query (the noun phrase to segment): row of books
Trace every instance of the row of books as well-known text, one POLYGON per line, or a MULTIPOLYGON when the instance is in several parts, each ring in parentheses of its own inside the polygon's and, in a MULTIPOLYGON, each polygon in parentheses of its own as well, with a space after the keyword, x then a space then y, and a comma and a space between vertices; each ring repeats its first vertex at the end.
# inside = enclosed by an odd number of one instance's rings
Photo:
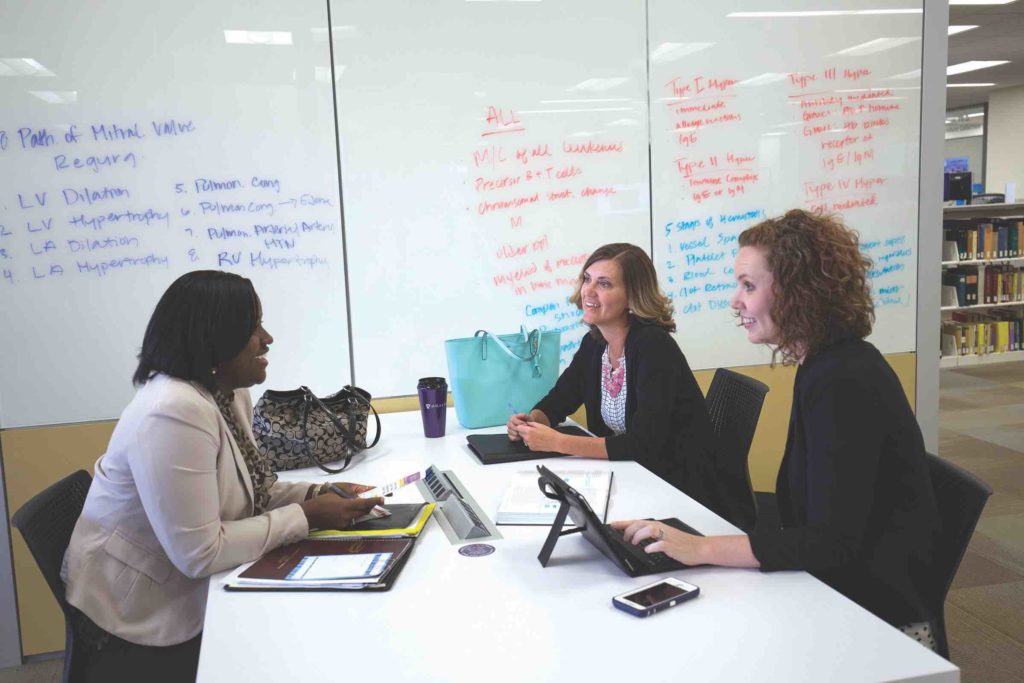
POLYGON ((948 219, 943 221, 943 240, 956 243, 959 260, 987 260, 999 258, 1014 258, 1024 255, 1024 219, 1017 217, 994 219, 988 218, 948 219))
POLYGON ((942 306, 970 306, 982 304, 996 304, 1024 302, 1024 268, 1005 265, 987 266, 981 272, 977 266, 960 266, 943 271, 942 282, 944 288, 942 306), (955 291, 955 297, 950 293, 955 291))
POLYGON ((944 322, 942 329, 942 355, 947 356, 981 355, 1022 350, 1024 346, 1024 317, 1010 317, 1013 313, 1006 311, 984 315, 975 313, 959 315, 959 319, 944 322))
POLYGON ((1009 266, 990 266, 985 269, 983 292, 983 303, 989 304, 1019 302, 1024 301, 1024 268, 1017 268, 1009 266))

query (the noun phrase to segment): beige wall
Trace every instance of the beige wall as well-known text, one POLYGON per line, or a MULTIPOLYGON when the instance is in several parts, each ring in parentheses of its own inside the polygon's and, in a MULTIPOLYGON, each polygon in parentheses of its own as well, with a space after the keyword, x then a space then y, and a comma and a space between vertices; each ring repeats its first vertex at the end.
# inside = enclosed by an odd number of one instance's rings
MULTIPOLYGON (((92 474, 94 462, 105 449, 116 422, 105 422, 0 431, 9 511, 17 510, 24 502, 50 484, 78 469, 85 469, 92 474)), ((787 431, 795 370, 791 367, 750 366, 736 370, 766 383, 770 387, 751 449, 750 458, 751 475, 755 490, 773 491, 787 431)), ((63 629, 61 613, 19 534, 11 532, 23 654, 28 655, 63 650, 63 629)), ((915 379, 915 353, 904 353, 886 356, 898 375, 913 406, 915 379)), ((418 409, 415 396, 373 402, 379 412, 392 412, 418 409)), ((695 373, 702 390, 706 393, 715 372, 708 370, 695 373)), ((585 423, 585 416, 582 411, 573 417, 585 423)))
POLYGON ((1016 201, 1020 202, 1024 193, 1024 86, 993 91, 989 97, 987 124, 986 192, 1003 193, 1007 182, 1015 182, 1017 187, 1016 194, 1016 201))

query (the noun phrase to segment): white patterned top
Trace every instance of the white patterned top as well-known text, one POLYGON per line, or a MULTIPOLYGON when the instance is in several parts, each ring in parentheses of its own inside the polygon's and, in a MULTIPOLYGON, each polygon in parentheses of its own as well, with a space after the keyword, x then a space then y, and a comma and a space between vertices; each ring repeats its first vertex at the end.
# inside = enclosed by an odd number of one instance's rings
POLYGON ((606 380, 612 373, 612 367, 608 357, 608 347, 606 346, 602 355, 601 380, 601 415, 605 425, 617 435, 626 432, 625 413, 627 390, 627 373, 624 353, 619 360, 622 376, 621 389, 617 396, 612 396, 609 391, 606 380))

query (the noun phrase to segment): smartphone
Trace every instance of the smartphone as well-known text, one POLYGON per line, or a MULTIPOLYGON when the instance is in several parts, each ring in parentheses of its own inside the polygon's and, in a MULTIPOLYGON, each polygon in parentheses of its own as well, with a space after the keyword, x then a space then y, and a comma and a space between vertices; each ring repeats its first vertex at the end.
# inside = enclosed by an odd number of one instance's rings
POLYGON ((701 593, 699 587, 672 577, 667 578, 613 597, 611 602, 617 608, 639 617, 645 617, 696 597, 701 593))

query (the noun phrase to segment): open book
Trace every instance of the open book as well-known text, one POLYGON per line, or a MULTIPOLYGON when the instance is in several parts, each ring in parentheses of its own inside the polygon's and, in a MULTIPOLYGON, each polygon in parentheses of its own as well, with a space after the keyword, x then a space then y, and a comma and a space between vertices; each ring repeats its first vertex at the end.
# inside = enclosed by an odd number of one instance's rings
MULTIPOLYGON (((535 470, 516 473, 506 489, 496 515, 496 523, 500 525, 549 525, 553 523, 560 505, 559 501, 547 498, 538 488, 538 474, 535 470)), ((611 470, 552 470, 587 499, 599 519, 605 522, 613 474, 611 470)))

